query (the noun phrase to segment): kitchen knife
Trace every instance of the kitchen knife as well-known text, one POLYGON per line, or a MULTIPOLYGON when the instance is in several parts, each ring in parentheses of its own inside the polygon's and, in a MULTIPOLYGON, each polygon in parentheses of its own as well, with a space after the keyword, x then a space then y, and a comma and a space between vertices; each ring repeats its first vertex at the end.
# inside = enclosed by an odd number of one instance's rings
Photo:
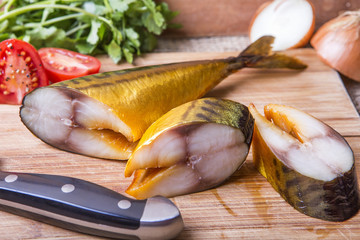
POLYGON ((9 212, 54 225, 71 230, 104 237, 126 239, 170 239, 175 237, 180 233, 183 228, 183 221, 180 213, 177 207, 168 199, 164 197, 158 196, 143 200, 135 200, 124 196, 116 192, 93 183, 75 178, 54 175, 22 173, 4 172, 0 172, 0 209, 9 212))

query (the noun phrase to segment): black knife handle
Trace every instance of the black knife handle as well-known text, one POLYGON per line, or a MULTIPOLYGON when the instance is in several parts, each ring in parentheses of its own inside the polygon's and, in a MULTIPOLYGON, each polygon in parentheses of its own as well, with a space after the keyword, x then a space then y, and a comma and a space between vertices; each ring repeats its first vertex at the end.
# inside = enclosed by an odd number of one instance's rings
POLYGON ((0 209, 23 216, 72 230, 94 235, 113 238, 130 239, 170 239, 176 236, 183 229, 183 223, 180 212, 177 208, 169 199, 162 197, 154 197, 144 200, 135 200, 124 196, 116 192, 93 183, 75 178, 53 175, 20 173, 0 172, 0 209))

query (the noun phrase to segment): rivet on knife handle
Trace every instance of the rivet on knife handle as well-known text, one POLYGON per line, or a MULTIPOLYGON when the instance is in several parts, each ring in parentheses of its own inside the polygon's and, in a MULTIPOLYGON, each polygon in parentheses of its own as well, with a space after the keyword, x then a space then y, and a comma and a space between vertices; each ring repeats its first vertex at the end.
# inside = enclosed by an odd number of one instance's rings
POLYGON ((16 214, 72 230, 94 235, 113 238, 130 239, 170 239, 175 237, 180 233, 183 228, 183 223, 181 215, 178 209, 169 199, 162 197, 154 197, 144 200, 134 200, 126 197, 116 192, 98 185, 80 179, 54 175, 0 172, 0 209, 16 214))

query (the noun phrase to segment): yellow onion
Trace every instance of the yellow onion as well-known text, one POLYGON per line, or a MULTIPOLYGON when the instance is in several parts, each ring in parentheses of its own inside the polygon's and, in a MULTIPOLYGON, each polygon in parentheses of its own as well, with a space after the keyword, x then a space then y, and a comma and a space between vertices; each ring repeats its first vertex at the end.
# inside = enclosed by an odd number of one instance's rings
POLYGON ((327 64, 338 71, 345 76, 357 81, 360 81, 360 10, 355 11, 348 11, 329 21, 319 28, 311 40, 311 44, 315 49, 320 58, 327 64))

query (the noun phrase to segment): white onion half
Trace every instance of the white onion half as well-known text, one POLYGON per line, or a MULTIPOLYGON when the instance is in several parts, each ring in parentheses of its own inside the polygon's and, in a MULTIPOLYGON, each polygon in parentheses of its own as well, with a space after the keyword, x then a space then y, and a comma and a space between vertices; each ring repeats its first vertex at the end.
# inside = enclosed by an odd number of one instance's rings
POLYGON ((262 36, 266 35, 270 35, 275 37, 273 48, 274 51, 278 51, 305 46, 310 39, 314 31, 315 25, 315 14, 313 5, 307 0, 274 0, 272 1, 266 2, 259 7, 251 21, 249 31, 250 42, 253 42, 262 36))

